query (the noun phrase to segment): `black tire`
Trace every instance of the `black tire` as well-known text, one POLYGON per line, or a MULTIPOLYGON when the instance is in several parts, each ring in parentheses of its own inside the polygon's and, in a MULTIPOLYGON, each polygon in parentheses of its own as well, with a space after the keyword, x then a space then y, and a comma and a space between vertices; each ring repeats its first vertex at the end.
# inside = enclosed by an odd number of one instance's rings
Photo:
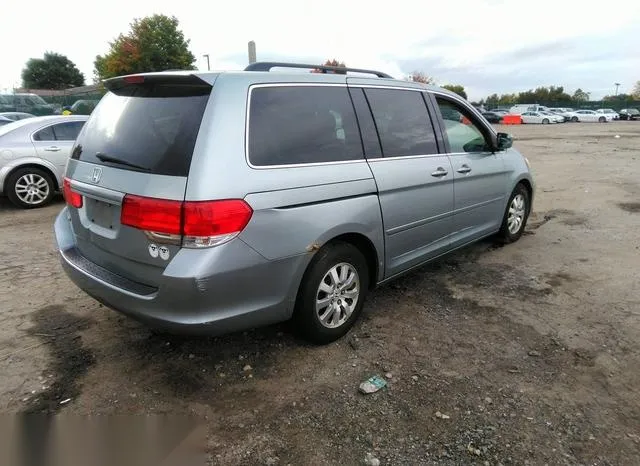
POLYGON ((601 123, 605 123, 606 122, 606 118, 604 117, 600 117, 598 121, 601 123))
POLYGON ((545 118, 545 119, 542 120, 542 124, 549 124, 550 122, 549 120, 545 118))
POLYGON ((572 118, 571 116, 571 121, 574 122, 578 122, 579 120, 577 116, 573 116, 572 118))
MULTIPOLYGON (((316 344, 326 344, 334 341, 345 335, 353 325, 361 313, 369 286, 369 272, 366 259, 360 250, 348 243, 342 242, 334 242, 326 245, 318 251, 306 271, 299 289, 292 323, 296 332, 305 339, 316 344), (340 314, 333 314, 340 317, 332 329, 321 322, 321 316, 330 315, 330 306, 320 313, 316 311, 316 299, 321 296, 335 300, 339 303, 340 295, 332 297, 329 293, 320 290, 320 285, 327 277, 332 269, 342 264, 349 264, 357 273, 359 292, 352 313, 347 317, 340 304, 340 314), (345 318, 344 322, 340 323, 341 318, 345 318)), ((327 322, 331 325, 333 317, 329 317, 327 322)), ((350 298, 343 298, 346 304, 350 298)), ((326 280, 325 284, 329 285, 326 280)))
POLYGON ((531 206, 529 193, 526 187, 521 183, 516 186, 509 199, 503 218, 501 228, 498 234, 498 239, 506 244, 515 242, 521 237, 525 229, 530 212, 531 206), (524 200, 524 215, 517 230, 509 230, 510 210, 514 201, 517 196, 522 196, 524 200))
POLYGON ((19 208, 29 209, 43 207, 50 203, 55 193, 55 185, 52 178, 49 173, 42 169, 31 167, 24 167, 16 170, 8 178, 5 192, 10 201, 19 208), (43 183, 46 183, 46 187, 41 183, 41 189, 46 189, 46 195, 39 200, 34 197, 34 201, 30 203, 22 199, 16 190, 21 188, 24 181, 24 177, 32 175, 34 180, 43 180, 43 183), (20 187, 18 184, 20 181, 20 187))

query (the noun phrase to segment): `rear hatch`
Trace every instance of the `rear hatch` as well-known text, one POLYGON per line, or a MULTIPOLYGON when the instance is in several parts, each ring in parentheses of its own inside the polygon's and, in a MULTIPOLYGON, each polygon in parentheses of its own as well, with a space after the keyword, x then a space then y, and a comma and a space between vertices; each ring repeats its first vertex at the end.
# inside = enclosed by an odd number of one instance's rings
POLYGON ((64 190, 76 239, 77 254, 114 273, 139 283, 155 286, 170 259, 182 248, 183 203, 191 161, 205 110, 212 91, 212 85, 195 76, 187 74, 157 74, 129 76, 106 81, 108 91, 95 109, 77 139, 67 168, 64 190))

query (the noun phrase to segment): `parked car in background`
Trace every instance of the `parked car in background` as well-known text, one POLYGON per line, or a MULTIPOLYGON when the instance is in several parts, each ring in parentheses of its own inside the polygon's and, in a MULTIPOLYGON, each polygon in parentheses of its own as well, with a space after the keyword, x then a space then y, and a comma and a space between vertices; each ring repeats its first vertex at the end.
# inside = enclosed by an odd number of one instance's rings
POLYGON ((0 126, 3 126, 12 123, 14 123, 14 120, 12 120, 4 116, 0 115, 0 126))
POLYGON ((42 207, 50 202, 55 192, 62 189, 62 176, 74 142, 88 117, 84 116, 44 116, 17 121, 0 128, 0 193, 8 197, 11 202, 20 207, 27 208, 42 207))
POLYGON ((12 111, 13 109, 12 102, 8 99, 9 98, 5 95, 0 94, 0 112, 5 112, 12 111))
POLYGON ((557 123, 562 123, 569 120, 569 118, 549 111, 541 111, 537 112, 540 113, 552 119, 557 123))
POLYGON ((524 124, 545 124, 558 123, 557 118, 551 116, 545 115, 539 112, 528 111, 530 112, 525 112, 521 114, 522 122, 524 124))
POLYGON ((3 111, 24 112, 38 116, 55 114, 61 112, 61 106, 47 103, 43 98, 35 94, 25 93, 18 93, 14 94, 6 94, 2 95, 2 101, 6 103, 2 105, 3 111))
POLYGON ((69 112, 63 112, 69 114, 86 115, 90 115, 99 102, 99 100, 79 100, 75 102, 69 107, 63 108, 69 112))
POLYGON ((496 112, 483 112, 482 115, 491 123, 501 123, 504 115, 501 115, 496 112))
POLYGON ((0 115, 1 116, 5 117, 14 121, 17 121, 28 118, 33 118, 35 115, 29 113, 19 112, 2 112, 0 115))
POLYGON ((493 113, 500 116, 500 117, 504 117, 505 115, 509 114, 509 111, 507 110, 495 109, 493 110, 489 110, 489 112, 493 113))
POLYGON ((571 121, 571 118, 573 110, 572 108, 549 108, 549 110, 548 111, 554 114, 564 117, 565 121, 571 121))
MULTIPOLYGON (((254 63, 242 72, 205 72, 157 73, 120 77, 104 81, 108 91, 79 136, 64 179, 66 206, 55 222, 55 235, 64 269, 73 282, 102 303, 152 326, 190 333, 222 333, 294 319, 294 328, 313 343, 329 343, 345 334, 361 314, 368 289, 466 244, 498 233, 507 243, 522 236, 533 200, 533 182, 526 159, 513 147, 510 136, 498 132, 462 97, 437 87, 393 79, 384 73, 369 71, 379 78, 333 74, 267 71, 282 64, 254 63)), ((288 65, 295 68, 318 69, 318 65, 288 65)))
POLYGON ((613 120, 613 116, 609 114, 604 114, 591 110, 577 110, 571 113, 571 121, 576 122, 599 122, 604 123, 613 120))
POLYGON ((611 115, 613 120, 618 120, 620 116, 619 115, 615 110, 606 108, 607 109, 600 109, 596 110, 596 114, 597 113, 605 115, 611 115))
POLYGON ((622 109, 619 113, 621 121, 622 120, 640 120, 640 110, 639 110, 635 108, 630 108, 628 109, 622 109))

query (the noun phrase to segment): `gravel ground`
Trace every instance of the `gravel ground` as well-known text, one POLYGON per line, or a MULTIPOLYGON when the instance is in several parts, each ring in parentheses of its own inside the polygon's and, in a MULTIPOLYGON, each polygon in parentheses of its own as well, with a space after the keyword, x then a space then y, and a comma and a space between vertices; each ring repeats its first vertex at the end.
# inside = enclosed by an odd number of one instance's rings
POLYGON ((0 198, 0 410, 5 413, 162 414, 189 416, 206 428, 205 454, 211 464, 561 464, 637 464, 640 453, 640 254, 640 122, 507 127, 516 137, 516 145, 531 161, 538 185, 533 214, 521 241, 501 248, 487 240, 458 252, 371 293, 363 318, 347 338, 325 347, 312 347, 292 337, 286 324, 212 339, 164 337, 102 306, 75 288, 62 273, 53 244, 52 223, 63 202, 35 211, 19 211, 0 198), (366 397, 358 392, 359 383, 376 374, 388 379, 388 387, 366 397))

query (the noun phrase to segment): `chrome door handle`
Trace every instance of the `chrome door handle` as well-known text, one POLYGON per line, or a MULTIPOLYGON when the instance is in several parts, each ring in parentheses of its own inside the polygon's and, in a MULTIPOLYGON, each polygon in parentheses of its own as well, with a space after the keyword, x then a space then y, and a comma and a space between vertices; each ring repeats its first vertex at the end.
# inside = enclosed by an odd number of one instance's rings
POLYGON ((44 149, 45 151, 54 152, 60 151, 60 148, 56 146, 51 146, 44 149))
POLYGON ((431 174, 434 177, 442 177, 447 175, 448 173, 448 171, 447 171, 441 167, 437 167, 439 168, 431 174))
POLYGON ((462 165, 457 171, 458 173, 465 174, 470 172, 473 170, 467 165, 462 165))

